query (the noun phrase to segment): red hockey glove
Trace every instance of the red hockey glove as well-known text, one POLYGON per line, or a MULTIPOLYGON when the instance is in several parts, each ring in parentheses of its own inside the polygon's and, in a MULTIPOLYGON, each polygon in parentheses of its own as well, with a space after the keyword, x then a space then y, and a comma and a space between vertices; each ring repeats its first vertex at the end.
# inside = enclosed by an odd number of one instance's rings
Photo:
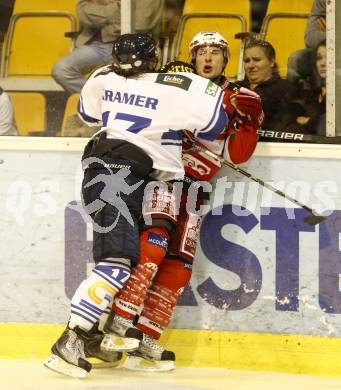
POLYGON ((241 115, 242 119, 246 120, 251 123, 254 127, 259 128, 263 122, 264 117, 264 113, 262 109, 262 104, 260 96, 256 93, 242 86, 238 92, 230 96, 230 101, 232 105, 236 108, 237 112, 241 115))

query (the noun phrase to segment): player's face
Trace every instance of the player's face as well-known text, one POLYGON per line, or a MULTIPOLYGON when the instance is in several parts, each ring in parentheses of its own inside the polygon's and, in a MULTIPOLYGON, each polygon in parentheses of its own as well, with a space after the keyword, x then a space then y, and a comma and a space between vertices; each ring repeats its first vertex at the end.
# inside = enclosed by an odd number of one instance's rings
POLYGON ((223 51, 220 48, 212 46, 205 46, 207 47, 202 47, 197 50, 196 54, 195 65, 197 73, 201 76, 208 79, 214 79, 218 77, 222 74, 225 64, 225 60, 223 55, 223 51))
POLYGON ((326 47, 324 46, 320 46, 317 51, 316 66, 318 72, 321 78, 326 78, 327 69, 327 65, 326 56, 327 56, 326 47))
POLYGON ((272 68, 274 65, 274 61, 269 59, 266 55, 265 51, 260 47, 252 47, 245 50, 244 57, 244 63, 245 73, 251 85, 257 85, 271 78, 272 76, 272 68))

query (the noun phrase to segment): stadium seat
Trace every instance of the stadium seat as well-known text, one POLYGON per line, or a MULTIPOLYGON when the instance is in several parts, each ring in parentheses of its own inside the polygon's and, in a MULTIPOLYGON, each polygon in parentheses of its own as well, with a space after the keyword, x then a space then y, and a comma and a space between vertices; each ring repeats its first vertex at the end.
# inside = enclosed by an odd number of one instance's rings
POLYGON ((76 114, 77 114, 77 106, 79 99, 80 95, 79 93, 75 93, 71 95, 68 98, 65 109, 63 119, 61 131, 60 135, 63 136, 65 135, 65 128, 67 123, 67 119, 72 116, 76 114))
POLYGON ((16 0, 14 7, 7 34, 5 38, 2 63, 3 77, 51 78, 51 69, 54 63, 63 56, 72 50, 72 39, 64 37, 64 32, 73 32, 77 30, 76 7, 76 0, 55 0, 52 2, 41 0, 30 1, 24 0, 16 0))
POLYGON ((14 4, 13 13, 14 14, 22 12, 53 11, 60 11, 67 12, 76 16, 76 12, 77 0, 55 0, 51 1, 45 0, 33 0, 29 1, 25 0, 15 0, 14 4))
POLYGON ((267 14, 272 13, 286 12, 289 13, 310 13, 313 3, 314 0, 289 0, 291 1, 285 0, 270 0, 268 6, 267 10, 267 14))
POLYGON ((34 92, 8 92, 13 104, 15 117, 19 134, 23 136, 36 135, 41 135, 46 129, 46 103, 44 95, 40 93, 34 92))
POLYGON ((219 31, 228 41, 230 46, 231 56, 229 63, 226 69, 227 76, 231 78, 237 78, 237 75, 241 73, 242 69, 242 65, 240 56, 241 50, 241 41, 234 38, 236 33, 242 32, 246 32, 250 22, 250 5, 249 0, 227 0, 223 1, 219 0, 204 1, 200 0, 186 0, 185 3, 182 17, 179 24, 178 34, 174 42, 174 57, 184 61, 189 61, 188 48, 189 44, 194 35, 201 31, 219 31))
POLYGON ((266 15, 263 22, 260 34, 262 38, 270 42, 274 47, 276 51, 277 62, 281 76, 286 78, 287 70, 287 64, 289 56, 294 52, 305 47, 304 40, 304 34, 307 22, 307 19, 311 10, 313 0, 293 0, 289 1, 285 0, 270 0, 266 15))

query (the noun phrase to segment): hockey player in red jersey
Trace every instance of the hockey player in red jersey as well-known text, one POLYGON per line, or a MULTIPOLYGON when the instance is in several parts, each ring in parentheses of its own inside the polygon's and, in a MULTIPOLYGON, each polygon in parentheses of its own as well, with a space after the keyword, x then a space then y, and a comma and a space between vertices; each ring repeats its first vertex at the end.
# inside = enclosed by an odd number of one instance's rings
MULTIPOLYGON (((169 323, 179 296, 190 280, 193 260, 201 221, 200 215, 186 212, 187 189, 197 181, 209 181, 221 168, 221 158, 229 160, 236 164, 242 163, 248 160, 254 151, 258 140, 257 131, 262 123, 263 115, 260 97, 252 91, 229 82, 223 74, 230 55, 228 44, 225 38, 216 32, 203 32, 196 35, 192 40, 189 47, 191 64, 175 62, 163 69, 171 73, 193 71, 213 82, 208 86, 207 93, 216 94, 219 86, 225 91, 224 106, 229 118, 229 123, 225 132, 216 141, 200 140, 184 132, 183 145, 183 159, 186 175, 180 202, 179 195, 173 188, 151 187, 151 193, 145 197, 144 217, 148 216, 153 221, 152 226, 146 226, 141 235, 139 263, 132 271, 130 279, 115 298, 113 310, 104 330, 108 333, 101 346, 108 350, 121 350, 130 351, 124 364, 127 368, 165 371, 174 368, 175 355, 155 343, 169 323), (139 342, 129 338, 129 331, 132 327, 141 331, 139 342), (151 360, 154 364, 140 365, 143 359, 151 360), (180 204, 179 213, 175 212, 177 200, 180 204), (118 337, 126 337, 118 342, 118 337), (206 155, 205 149, 211 153, 206 155)), ((204 201, 203 192, 199 190, 196 205, 197 209, 204 201)))

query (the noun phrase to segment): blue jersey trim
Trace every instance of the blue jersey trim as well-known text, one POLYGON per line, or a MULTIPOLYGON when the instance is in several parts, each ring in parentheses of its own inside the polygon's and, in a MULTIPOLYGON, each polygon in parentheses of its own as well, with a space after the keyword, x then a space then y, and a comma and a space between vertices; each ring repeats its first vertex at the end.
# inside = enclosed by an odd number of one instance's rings
POLYGON ((218 98, 216 104, 212 117, 207 126, 201 129, 195 131, 195 135, 199 138, 206 140, 212 141, 216 139, 219 134, 224 130, 228 122, 228 118, 226 113, 222 105, 222 101, 224 92, 225 91, 221 90, 218 98), (213 127, 210 126, 214 123, 213 127), (208 128, 209 130, 205 132, 208 128))
POLYGON ((100 120, 94 118, 88 115, 84 112, 84 107, 81 98, 80 99, 78 103, 78 113, 80 114, 84 121, 93 124, 95 124, 100 122, 100 120))
POLYGON ((214 141, 217 137, 218 135, 224 131, 226 127, 228 122, 228 118, 223 106, 221 106, 219 112, 218 118, 217 118, 216 122, 212 128, 212 129, 207 132, 201 133, 203 132, 198 132, 197 135, 198 138, 210 141, 214 141))
POLYGON ((161 141, 161 145, 167 145, 176 146, 180 146, 181 148, 182 144, 182 141, 178 142, 174 141, 175 142, 172 142, 168 141, 170 142, 165 142, 161 141))

